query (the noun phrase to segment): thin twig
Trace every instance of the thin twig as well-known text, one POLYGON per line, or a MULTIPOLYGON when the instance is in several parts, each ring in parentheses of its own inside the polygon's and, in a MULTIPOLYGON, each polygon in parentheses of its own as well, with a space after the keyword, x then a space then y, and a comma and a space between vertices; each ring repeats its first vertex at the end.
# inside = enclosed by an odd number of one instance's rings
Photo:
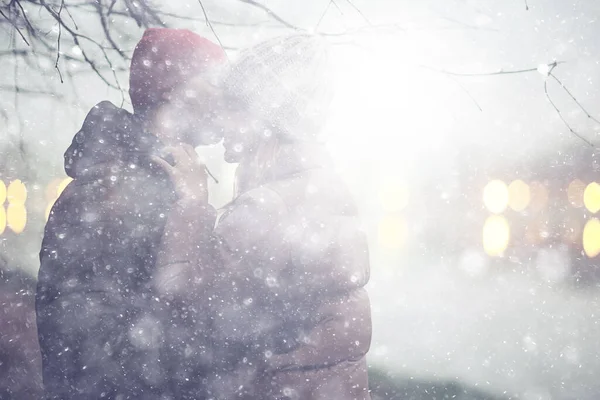
POLYGON ((25 11, 20 1, 18 1, 16 2, 21 12, 22 16, 24 20, 28 27, 28 30, 31 30, 33 33, 35 30, 33 27, 33 26, 29 20, 25 11))
POLYGON ((69 16, 75 28, 75 30, 79 30, 78 24, 77 24, 68 7, 65 7, 65 10, 69 16))
POLYGON ((27 40, 20 30, 16 23, 17 22, 12 21, 1 9, 0 11, 0 15, 1 15, 12 25, 16 32, 20 35, 22 39, 27 45, 28 46, 30 46, 29 42, 27 40))
POLYGON ((524 0, 526 12, 527 11, 529 10, 528 0, 524 0))
POLYGON ((341 15, 343 16, 344 14, 343 10, 342 10, 336 2, 335 0, 332 0, 333 5, 334 5, 340 14, 341 15))
POLYGON ((111 45, 123 59, 127 59, 126 54, 121 50, 119 45, 113 39, 109 28, 107 19, 99 2, 97 4, 96 8, 99 15, 102 28, 106 38, 111 45))
POLYGON ((7 92, 13 92, 17 91, 19 94, 34 95, 46 95, 55 97, 59 99, 64 98, 59 94, 55 93, 52 91, 46 91, 37 89, 18 87, 6 85, 0 85, 0 91, 7 92))
MULTIPOLYGON (((592 142, 575 131, 566 120, 562 114, 560 110, 552 100, 550 97, 547 86, 548 81, 548 77, 544 81, 544 91, 546 98, 560 118, 564 124, 572 134, 590 146, 595 147, 592 142)), ((556 64, 550 67, 550 69, 547 76, 552 75, 553 70, 556 68, 556 64)))
MULTIPOLYGON (((502 70, 493 72, 475 73, 459 73, 446 70, 440 69, 426 65, 419 65, 419 67, 431 70, 445 74, 460 77, 468 77, 489 76, 506 75, 528 73, 534 72, 538 72, 538 68, 533 68, 513 70, 502 70)), ((563 61, 556 61, 548 65, 552 69, 557 66, 566 63, 563 61)))
POLYGON ((591 119, 595 122, 600 125, 600 121, 596 118, 591 115, 575 97, 570 91, 554 74, 550 73, 549 76, 551 76, 571 98, 577 105, 586 115, 587 117, 591 119))
MULTIPOLYGON (((110 16, 112 14, 113 10, 114 7, 117 1, 118 0, 112 0, 110 6, 108 7, 107 16, 110 16)), ((100 4, 99 2, 100 6, 102 6, 101 2, 100 4)))
POLYGON ((145 24, 144 23, 141 17, 135 13, 133 12, 134 6, 131 2, 130 0, 125 0, 126 8, 126 9, 129 13, 129 14, 136 22, 138 26, 139 27, 143 27, 141 26, 145 24))
MULTIPOLYGON (((141 6, 150 17, 154 20, 154 23, 160 26, 166 26, 165 22, 161 19, 158 13, 146 4, 146 1, 143 0, 139 2, 141 6)), ((146 27, 150 26, 148 25, 150 24, 146 23, 146 27)))
POLYGON ((16 55, 23 56, 27 56, 31 53, 25 50, 24 50, 12 49, 14 50, 0 51, 0 57, 7 56, 12 56, 16 55))
POLYGON ((122 92, 122 89, 114 71, 104 48, 98 43, 92 39, 84 35, 79 34, 66 25, 55 11, 47 4, 45 0, 39 0, 42 5, 57 22, 71 34, 74 43, 81 50, 84 60, 101 79, 105 83, 110 87, 118 90, 122 92), (100 72, 96 64, 87 54, 85 50, 80 43, 79 38, 83 38, 88 40, 97 45, 109 63, 109 65, 113 71, 116 81, 116 86, 109 82, 100 72))
POLYGON ((370 21, 364 14, 352 1, 353 0, 346 0, 355 11, 366 21, 368 25, 372 25, 370 21))
MULTIPOLYGON (((61 42, 62 28, 62 24, 58 23, 59 32, 58 30, 57 47, 57 55, 55 64, 55 68, 58 72, 61 84, 64 83, 63 77, 59 66, 60 54, 61 49, 60 48, 61 42)), ((58 12, 58 16, 60 19, 64 4, 64 0, 61 0, 61 3, 60 8, 58 12)))
POLYGON ((472 101, 479 110, 479 111, 483 112, 483 110, 479 103, 477 101, 471 94, 457 78, 453 76, 447 76, 447 78, 451 80, 460 87, 463 91, 472 101))
POLYGON ((333 0, 329 0, 328 3, 320 17, 317 23, 314 28, 315 32, 319 30, 318 29, 320 25, 327 13, 329 9, 333 2, 333 0))
POLYGON ((199 3, 205 18, 207 26, 208 26, 217 40, 221 48, 223 48, 223 45, 211 22, 209 18, 206 10, 202 2, 202 0, 198 0, 199 3))

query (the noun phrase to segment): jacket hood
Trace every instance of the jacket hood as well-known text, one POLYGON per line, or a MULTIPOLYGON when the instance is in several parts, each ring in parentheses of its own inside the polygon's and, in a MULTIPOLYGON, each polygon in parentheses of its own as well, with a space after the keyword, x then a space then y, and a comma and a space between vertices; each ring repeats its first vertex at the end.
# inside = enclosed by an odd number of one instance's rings
POLYGON ((64 164, 67 175, 74 179, 106 176, 117 172, 120 166, 125 165, 137 164, 141 158, 146 158, 151 154, 157 154, 162 146, 161 142, 155 136, 143 132, 141 125, 134 115, 123 109, 116 106, 108 101, 104 101, 93 107, 86 117, 82 127, 77 133, 64 155, 64 164))

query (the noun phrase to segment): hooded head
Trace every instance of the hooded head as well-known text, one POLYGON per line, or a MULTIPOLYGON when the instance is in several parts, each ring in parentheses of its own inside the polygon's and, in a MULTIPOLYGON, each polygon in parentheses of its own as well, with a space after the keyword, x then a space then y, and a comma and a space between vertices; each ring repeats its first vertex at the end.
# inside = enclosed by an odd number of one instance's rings
POLYGON ((195 145, 215 143, 221 138, 210 126, 213 114, 218 111, 220 92, 216 86, 216 79, 226 58, 224 51, 216 44, 187 30, 175 29, 148 29, 136 47, 132 57, 130 77, 130 95, 135 115, 142 119, 148 129, 166 143, 175 144, 179 142, 195 145))
POLYGON ((130 72, 130 87, 129 91, 135 114, 143 114, 158 107, 167 101, 174 90, 190 83, 191 80, 199 76, 210 78, 217 68, 226 58, 224 51, 216 44, 188 30, 182 29, 148 28, 135 48, 132 58, 130 72))
POLYGON ((230 114, 234 116, 226 121, 225 134, 226 160, 237 163, 244 153, 249 152, 261 135, 268 137, 273 136, 286 141, 311 141, 316 139, 324 126, 333 95, 328 42, 318 36, 306 34, 294 34, 265 41, 241 53, 238 59, 231 67, 223 83, 224 94, 235 106, 230 114))

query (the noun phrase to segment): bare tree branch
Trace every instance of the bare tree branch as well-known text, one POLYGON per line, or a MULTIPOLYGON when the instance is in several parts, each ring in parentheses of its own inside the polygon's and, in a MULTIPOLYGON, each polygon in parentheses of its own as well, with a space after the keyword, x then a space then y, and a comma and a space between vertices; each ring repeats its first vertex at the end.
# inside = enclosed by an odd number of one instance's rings
POLYGON ((0 15, 2 15, 14 28, 16 32, 20 35, 22 39, 28 46, 30 45, 29 43, 15 22, 0 9, 0 15))
POLYGON ((333 0, 329 0, 328 3, 315 26, 315 31, 318 31, 318 29, 320 25, 327 13, 333 2, 333 0))
POLYGON ((199 3, 204 15, 206 22, 207 25, 210 29, 217 40, 222 49, 223 45, 212 24, 209 18, 206 10, 202 2, 202 0, 198 0, 199 3))
MULTIPOLYGON (((535 72, 539 72, 538 68, 532 68, 512 70, 501 70, 492 72, 474 73, 464 73, 454 72, 425 65, 419 65, 420 68, 428 69, 434 71, 448 75, 459 77, 478 77, 489 76, 508 75, 528 73, 535 72)), ((566 63, 563 61, 556 61, 548 65, 551 69, 557 66, 566 63)))
POLYGON ((570 91, 563 83, 562 81, 557 78, 555 74, 551 73, 549 73, 549 77, 550 75, 561 87, 577 105, 586 115, 586 116, 592 120, 596 123, 600 125, 600 121, 596 118, 591 115, 576 98, 570 91))
POLYGON ((50 14, 63 28, 69 32, 75 45, 78 46, 82 53, 83 58, 92 69, 102 80, 105 84, 114 89, 118 90, 122 93, 123 92, 120 84, 117 78, 109 58, 104 47, 94 40, 84 35, 79 34, 71 29, 52 8, 51 6, 47 4, 45 0, 39 0, 41 5, 45 7, 50 14), (79 38, 86 39, 97 45, 97 46, 103 54, 115 76, 116 84, 109 82, 100 71, 94 60, 90 58, 80 43, 79 38))
POLYGON ((100 20, 103 31, 106 38, 111 45, 117 52, 122 58, 127 59, 127 57, 121 49, 119 45, 115 42, 110 32, 107 19, 103 11, 101 3, 97 1, 96 8, 98 13, 100 17, 100 20))
POLYGON ((549 96, 548 88, 547 87, 548 79, 552 74, 554 70, 557 66, 556 64, 550 66, 547 77, 544 81, 544 91, 546 98, 560 118, 564 124, 572 134, 590 146, 595 147, 593 143, 589 140, 574 130, 566 120, 560 110, 549 96))
MULTIPOLYGON (((61 42, 62 28, 62 24, 58 24, 58 29, 59 29, 58 33, 57 44, 57 53, 55 65, 55 69, 56 69, 59 75, 60 81, 62 83, 64 83, 63 77, 59 67, 60 55, 61 49, 60 51, 61 42)), ((64 5, 64 0, 61 0, 61 5, 59 10, 58 13, 59 18, 60 18, 64 5)))
POLYGON ((63 96, 52 91, 48 91, 44 90, 29 88, 19 86, 15 89, 15 86, 4 85, 0 85, 0 91, 7 92, 14 92, 17 90, 19 94, 34 95, 41 95, 50 96, 54 97, 58 99, 63 99, 63 96))
POLYGON ((370 21, 358 7, 354 5, 353 1, 351 0, 346 0, 351 7, 363 18, 368 25, 372 25, 370 21))

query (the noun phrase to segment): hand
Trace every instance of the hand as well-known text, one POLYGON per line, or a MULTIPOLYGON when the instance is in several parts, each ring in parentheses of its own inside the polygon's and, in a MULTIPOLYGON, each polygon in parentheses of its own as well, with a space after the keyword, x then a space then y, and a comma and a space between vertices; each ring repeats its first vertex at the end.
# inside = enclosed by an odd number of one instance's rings
POLYGON ((169 176, 173 184, 180 203, 201 203, 208 204, 207 173, 206 166, 200 161, 193 147, 185 144, 178 147, 169 147, 164 150, 173 155, 174 165, 172 165, 160 157, 153 156, 152 160, 162 167, 169 176))

